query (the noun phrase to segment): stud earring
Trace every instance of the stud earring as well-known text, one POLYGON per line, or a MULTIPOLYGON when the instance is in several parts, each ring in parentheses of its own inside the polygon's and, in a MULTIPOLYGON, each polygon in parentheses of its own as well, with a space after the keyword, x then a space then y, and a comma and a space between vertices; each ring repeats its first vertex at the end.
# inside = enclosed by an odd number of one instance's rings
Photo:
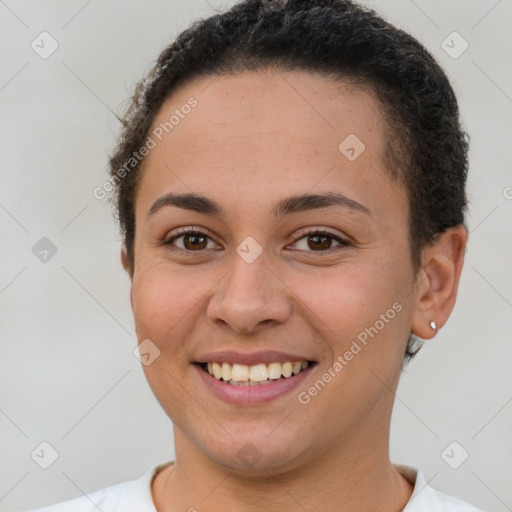
POLYGON ((437 332, 437 325, 435 321, 430 321, 429 325, 433 330, 437 332))

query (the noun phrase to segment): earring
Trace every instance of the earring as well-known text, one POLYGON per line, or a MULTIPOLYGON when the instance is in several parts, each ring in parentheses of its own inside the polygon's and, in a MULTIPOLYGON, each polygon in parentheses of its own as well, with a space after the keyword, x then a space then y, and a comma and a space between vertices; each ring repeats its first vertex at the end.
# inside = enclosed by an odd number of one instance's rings
POLYGON ((437 332, 437 325, 435 321, 431 321, 429 324, 429 325, 433 330, 437 332))

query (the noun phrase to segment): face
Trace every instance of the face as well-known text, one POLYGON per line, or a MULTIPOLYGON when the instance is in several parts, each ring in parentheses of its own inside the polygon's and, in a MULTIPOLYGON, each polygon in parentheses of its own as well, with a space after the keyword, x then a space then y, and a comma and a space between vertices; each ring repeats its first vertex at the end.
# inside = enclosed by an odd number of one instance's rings
POLYGON ((150 340, 156 358, 143 368, 154 394, 180 434, 180 442, 196 455, 241 471, 247 467, 242 454, 252 455, 253 469, 298 467, 348 446, 360 451, 385 446, 393 396, 388 390, 396 385, 411 326, 413 277, 408 240, 408 209, 405 192, 389 178, 383 164, 385 124, 375 99, 367 93, 305 73, 257 71, 189 83, 173 94, 162 107, 151 129, 156 144, 146 157, 136 195, 136 228, 131 296, 138 341, 150 340), (266 386, 234 386, 212 378, 197 363, 209 362, 257 363, 310 361, 307 370, 266 386), (236 354, 211 355, 222 350, 236 354))

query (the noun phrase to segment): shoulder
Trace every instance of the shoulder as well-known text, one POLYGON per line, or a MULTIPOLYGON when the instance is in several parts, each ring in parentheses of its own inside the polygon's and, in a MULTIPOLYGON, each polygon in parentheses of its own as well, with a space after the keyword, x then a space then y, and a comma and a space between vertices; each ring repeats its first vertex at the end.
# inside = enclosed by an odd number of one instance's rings
POLYGON ((395 468, 411 482, 414 487, 413 493, 403 512, 437 512, 441 510, 444 512, 483 512, 482 510, 461 499, 441 492, 431 487, 427 482, 421 469, 409 466, 394 464, 395 468))
POLYGON ((72 499, 29 511, 30 512, 98 512, 99 509, 103 512, 156 512, 152 499, 151 486, 151 481, 158 471, 169 463, 166 463, 155 466, 151 466, 141 477, 109 486, 72 499))
POLYGON ((104 512, 112 512, 115 510, 120 510, 120 506, 126 506, 126 499, 136 491, 137 484, 135 480, 109 486, 78 497, 40 508, 28 512, 98 512, 98 509, 104 512))

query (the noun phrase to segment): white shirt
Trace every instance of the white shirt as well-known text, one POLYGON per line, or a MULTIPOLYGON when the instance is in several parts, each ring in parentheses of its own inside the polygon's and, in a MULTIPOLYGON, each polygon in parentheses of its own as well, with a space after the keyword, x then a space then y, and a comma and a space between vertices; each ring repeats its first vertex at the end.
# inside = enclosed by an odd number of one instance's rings
MULTIPOLYGON (((148 468, 144 475, 136 479, 112 485, 66 501, 28 512, 96 512, 100 511, 105 512, 157 512, 152 499, 151 484, 153 478, 159 470, 170 464, 170 461, 148 468)), ((404 465, 394 464, 395 468, 414 486, 414 490, 408 503, 402 512, 484 512, 464 501, 437 491, 428 485, 422 471, 418 468, 404 465)))

